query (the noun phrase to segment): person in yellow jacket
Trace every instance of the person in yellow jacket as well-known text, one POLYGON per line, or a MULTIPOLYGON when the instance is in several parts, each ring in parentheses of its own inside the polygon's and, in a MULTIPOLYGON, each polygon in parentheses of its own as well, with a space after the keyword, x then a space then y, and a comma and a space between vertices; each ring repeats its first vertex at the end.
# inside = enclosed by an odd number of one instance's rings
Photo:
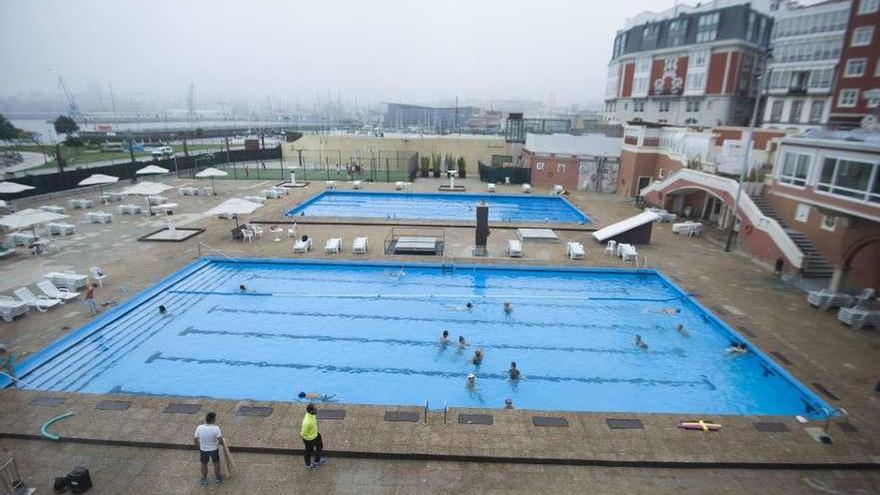
POLYGON ((302 421, 300 436, 303 440, 305 448, 304 453, 305 466, 309 469, 315 469, 326 463, 326 459, 322 458, 322 451, 323 447, 322 438, 318 430, 318 426, 316 414, 316 407, 313 403, 309 403, 306 407, 306 412, 302 421), (311 458, 314 451, 314 462, 311 458))

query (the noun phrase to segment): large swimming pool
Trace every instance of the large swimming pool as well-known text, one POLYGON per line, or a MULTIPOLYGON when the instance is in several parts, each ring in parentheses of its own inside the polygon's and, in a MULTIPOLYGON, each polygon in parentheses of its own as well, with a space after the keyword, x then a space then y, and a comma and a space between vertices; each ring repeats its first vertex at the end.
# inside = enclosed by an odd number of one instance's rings
POLYGON ((327 394, 344 403, 411 405, 487 407, 502 407, 509 397, 516 407, 548 410, 824 416, 827 405, 754 347, 737 357, 724 351, 731 341, 746 341, 658 273, 650 270, 481 267, 379 264, 375 263, 201 259, 30 358, 17 372, 31 389, 101 393, 126 393, 242 399, 293 401, 299 391, 327 394), (515 361, 525 377, 517 382, 508 379, 510 361, 515 361), (467 362, 478 348, 485 352, 480 366, 467 362), (450 332, 450 344, 438 344, 443 329, 450 332), (476 374, 476 387, 466 387, 467 374, 476 374), (469 347, 458 349, 457 336, 464 336, 469 347), (636 334, 641 336, 648 349, 635 346, 636 334), (512 313, 503 311, 503 302, 512 302, 512 313), (167 306, 169 314, 159 315, 158 305, 167 306), (681 322, 688 336, 675 330, 681 322))
POLYGON ((423 219, 469 221, 475 221, 475 208, 482 200, 489 206, 489 220, 495 222, 537 222, 590 223, 591 219, 562 197, 550 196, 443 193, 396 193, 349 191, 324 191, 285 213, 286 216, 352 217, 394 219, 423 219))

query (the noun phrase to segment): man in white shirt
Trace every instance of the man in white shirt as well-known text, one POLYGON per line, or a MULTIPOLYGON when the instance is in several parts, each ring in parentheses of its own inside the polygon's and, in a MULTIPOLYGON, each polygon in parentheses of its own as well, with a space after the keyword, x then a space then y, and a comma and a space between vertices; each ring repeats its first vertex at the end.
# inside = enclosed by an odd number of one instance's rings
POLYGON ((220 468, 220 457, 219 446, 224 443, 220 428, 215 424, 216 416, 215 412, 209 412, 206 416, 206 422, 196 428, 194 435, 194 443, 200 449, 201 477, 198 483, 203 486, 207 485, 208 464, 209 458, 213 463, 216 480, 216 484, 221 484, 223 481, 220 468))

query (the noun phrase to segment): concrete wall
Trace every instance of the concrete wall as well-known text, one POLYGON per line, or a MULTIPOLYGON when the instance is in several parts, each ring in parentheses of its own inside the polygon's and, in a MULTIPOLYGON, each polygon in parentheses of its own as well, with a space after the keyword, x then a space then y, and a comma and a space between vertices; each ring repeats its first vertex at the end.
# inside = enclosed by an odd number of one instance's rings
POLYGON ((527 164, 531 169, 531 182, 533 186, 551 188, 555 185, 561 185, 568 190, 576 190, 578 186, 580 159, 576 157, 557 157, 552 154, 548 156, 536 155, 524 150, 524 158, 527 164), (537 165, 542 162, 543 168, 539 170, 537 165))
POLYGON ((386 152, 395 151, 417 152, 422 156, 433 154, 463 156, 466 160, 468 176, 478 174, 478 160, 489 163, 493 154, 518 156, 517 150, 512 145, 508 145, 502 137, 418 137, 408 138, 352 136, 306 135, 292 143, 282 143, 284 161, 296 161, 298 154, 297 150, 320 151, 331 157, 331 166, 341 155, 344 166, 351 157, 370 158, 370 150, 386 152))

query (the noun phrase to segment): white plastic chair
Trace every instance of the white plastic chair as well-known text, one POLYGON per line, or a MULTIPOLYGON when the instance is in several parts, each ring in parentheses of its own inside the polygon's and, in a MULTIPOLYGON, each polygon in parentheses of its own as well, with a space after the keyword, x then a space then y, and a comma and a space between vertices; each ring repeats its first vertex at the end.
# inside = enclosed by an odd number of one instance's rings
POLYGON ((253 231, 249 229, 242 229, 241 232, 243 236, 244 241, 251 242, 255 241, 254 240, 254 231, 253 231))
POLYGON ((368 249, 368 237, 356 237, 353 242, 352 249, 353 254, 366 254, 368 249))
POLYGON ((615 255, 616 251, 617 242, 613 240, 609 240, 607 243, 604 251, 606 255, 615 255))
POLYGON ((93 280, 94 280, 98 283, 99 287, 103 287, 103 282, 107 277, 103 270, 97 266, 90 267, 90 272, 93 280))
POLYGON ((259 238, 261 241, 263 238, 264 229, 260 226, 255 225, 251 225, 250 228, 253 232, 255 238, 259 238))

